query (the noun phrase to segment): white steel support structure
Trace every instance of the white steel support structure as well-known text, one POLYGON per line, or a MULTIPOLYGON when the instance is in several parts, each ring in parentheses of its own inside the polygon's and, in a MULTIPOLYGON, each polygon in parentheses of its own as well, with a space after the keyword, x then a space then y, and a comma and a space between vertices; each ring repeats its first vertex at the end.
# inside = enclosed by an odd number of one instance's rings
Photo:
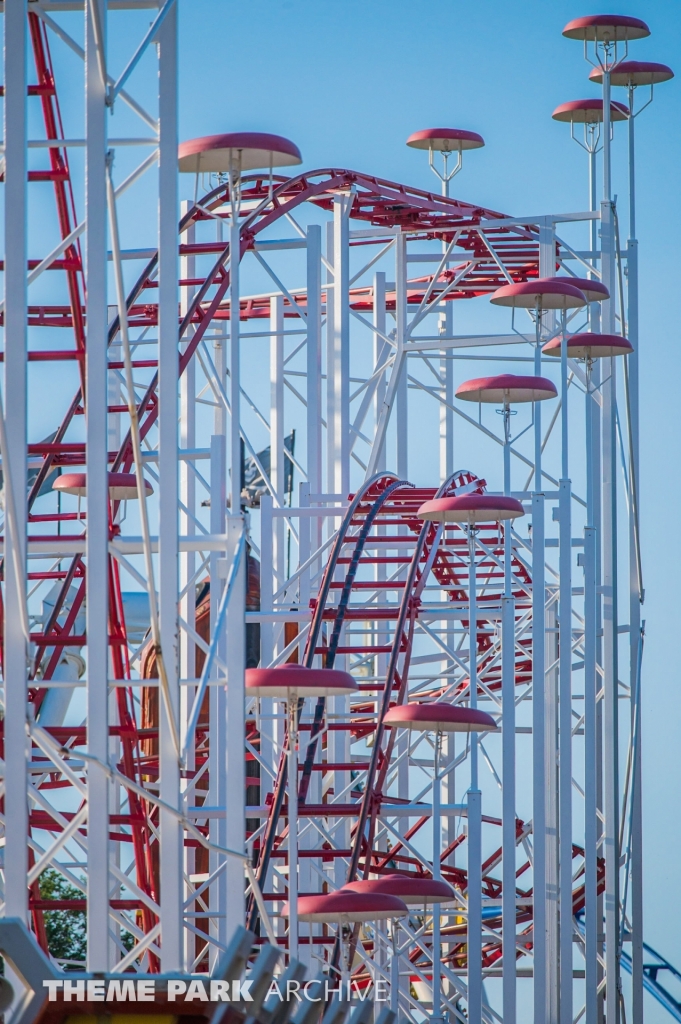
MULTIPOLYGON (((260 627, 260 665, 302 661, 327 560, 350 499, 375 475, 390 473, 433 491, 463 466, 455 485, 513 495, 527 515, 503 533, 450 537, 451 579, 426 555, 415 566, 427 570, 394 660, 405 700, 438 699, 480 706, 499 721, 501 734, 440 744, 435 760, 426 739, 398 740, 391 749, 379 807, 366 828, 375 858, 366 874, 389 871, 389 852, 400 870, 432 872, 453 882, 458 901, 400 924, 389 964, 386 929, 369 924, 357 936, 355 965, 395 983, 391 1001, 414 1024, 426 1013, 477 1024, 514 1020, 531 994, 536 1024, 571 1024, 584 1008, 586 1024, 618 1021, 620 956, 631 935, 620 908, 618 731, 635 733, 640 649, 638 551, 617 551, 617 517, 633 514, 616 482, 621 470, 615 414, 630 425, 633 449, 627 479, 636 479, 636 372, 630 361, 627 411, 614 360, 597 370, 567 358, 552 362, 540 349, 555 334, 585 329, 581 313, 559 326, 550 315, 493 326, 485 297, 530 264, 540 277, 563 272, 601 276, 612 297, 599 314, 602 332, 621 332, 614 212, 607 168, 602 204, 584 212, 504 218, 419 191, 399 193, 415 219, 397 216, 388 182, 334 170, 325 192, 259 231, 268 191, 244 174, 241 207, 231 203, 227 182, 177 180, 177 9, 150 3, 150 20, 162 17, 139 58, 158 71, 158 95, 137 97, 134 68, 121 84, 105 58, 128 13, 88 0, 85 16, 86 197, 74 200, 85 243, 86 321, 86 440, 61 471, 87 469, 87 495, 61 495, 66 520, 48 543, 32 525, 26 551, 27 402, 42 400, 27 384, 27 304, 41 305, 42 274, 27 284, 27 210, 25 4, 5 6, 5 135, 4 482, 5 913, 28 919, 29 809, 52 817, 56 827, 30 826, 30 858, 87 888, 88 966, 94 970, 204 971, 213 965, 252 903, 244 882, 244 857, 263 848, 272 816, 285 729, 281 706, 268 699, 253 707, 244 695, 246 628, 260 627), (86 637, 73 641, 85 665, 66 724, 75 755, 67 757, 37 720, 27 747, 27 644, 20 612, 27 594, 33 632, 51 582, 26 579, 26 566, 45 574, 79 554, 87 567, 86 637), (139 465, 151 485, 146 536, 139 501, 109 507, 106 470, 135 472, 134 458, 108 456, 107 420, 117 416, 123 444, 130 428, 130 414, 110 396, 129 395, 112 281, 125 284, 134 398, 143 432, 139 465), (561 401, 518 411, 518 430, 488 412, 470 415, 453 394, 468 378, 506 371, 553 376, 561 401), (107 168, 119 197, 143 181, 156 200, 140 251, 119 201, 120 254, 106 225, 107 168), (129 100, 142 111, 139 140, 158 133, 135 162, 114 133, 118 108, 129 100), (108 814, 132 817, 138 786, 151 808, 148 833, 114 846, 108 814), (145 770, 121 782, 123 693, 141 731, 135 752, 145 770), (118 679, 108 633, 119 597, 105 586, 110 561, 120 576, 126 630, 118 679), (617 574, 629 581, 629 666, 617 668, 617 574), (476 294, 479 332, 456 335, 454 300, 476 294), (41 787, 43 760, 73 787, 68 801, 41 787), (242 443, 248 471, 263 469, 258 500, 242 495, 242 443), (135 640, 131 594, 150 607, 135 640), (425 830, 446 822, 443 845, 425 840, 425 830), (76 811, 86 805, 87 834, 65 816, 76 811), (157 604, 159 641, 146 637, 157 604), (146 878, 133 839, 150 855, 146 878), (289 454, 283 441, 294 429, 297 447, 289 454), (246 751, 260 776, 246 777, 246 751), (288 458, 295 480, 287 506, 288 458), (433 972, 443 983, 431 1005, 433 972), (17 531, 12 530, 10 490, 17 510, 17 531), (605 953, 604 985, 596 954, 605 953), (440 937, 443 960, 432 969, 440 937), (372 215, 362 209, 378 194, 372 215)), ((301 893, 344 885, 352 862, 354 826, 374 753, 366 726, 378 714, 417 531, 406 517, 392 539, 385 519, 372 528, 347 601, 354 614, 333 637, 352 547, 342 547, 310 662, 318 666, 329 657, 355 675, 364 690, 330 710, 306 768, 315 706, 306 706, 300 722, 298 817, 301 893)), ((640 741, 632 768, 630 918, 634 969, 640 973, 640 741)), ((279 918, 290 878, 285 841, 275 847, 261 882, 272 917, 260 929, 284 939, 289 923, 279 918)), ((311 965, 333 954, 318 926, 301 925, 289 948, 311 965)), ((48 37, 79 62, 64 21, 36 4, 48 37)), ((636 247, 633 233, 627 249, 629 333, 636 332, 636 247)), ((56 508, 56 495, 45 493, 37 510, 56 508)), ((286 182, 272 184, 285 206, 286 182)), ((77 444, 75 429, 55 443, 77 444)))
POLYGON ((88 945, 88 969, 107 970, 110 954, 108 929, 110 876, 109 869, 109 781, 105 769, 109 753, 109 706, 108 589, 100 584, 108 575, 108 493, 107 464, 101 455, 108 450, 107 296, 106 86, 98 44, 100 30, 106 40, 107 20, 106 4, 95 1, 86 12, 86 101, 87 133, 86 178, 88 218, 86 227, 87 323, 87 392, 90 398, 87 413, 87 446, 88 508, 93 519, 87 537, 87 563, 90 568, 87 591, 87 632, 90 639, 88 655, 88 752, 97 759, 88 774, 88 935, 92 937, 88 945))
MULTIPOLYGON (((162 513, 159 517, 159 609, 161 642, 168 683, 169 705, 159 717, 160 791, 162 800, 176 812, 181 812, 180 759, 176 744, 180 733, 178 588, 179 580, 178 512, 179 484, 178 457, 178 394, 179 362, 177 316, 179 297, 178 283, 177 224, 179 211, 176 157, 178 141, 177 122, 178 69, 177 54, 177 8, 175 3, 165 18, 157 36, 159 71, 159 183, 158 226, 159 272, 158 328, 159 374, 159 503, 162 513)), ((183 905, 184 900, 182 831, 179 818, 163 808, 160 817, 161 951, 162 969, 167 972, 180 970, 184 966, 183 905)))
POLYGON ((27 250, 27 4, 19 2, 6 12, 4 34, 5 99, 4 104, 5 171, 4 200, 5 245, 4 302, 5 333, 4 411, 6 440, 2 455, 16 512, 16 528, 11 532, 5 529, 5 620, 4 624, 5 732, 5 779, 13 778, 17 783, 5 789, 5 876, 4 913, 28 921, 26 878, 28 867, 27 735, 26 730, 28 637, 21 612, 25 604, 26 584, 27 374, 27 300, 26 272, 27 250))

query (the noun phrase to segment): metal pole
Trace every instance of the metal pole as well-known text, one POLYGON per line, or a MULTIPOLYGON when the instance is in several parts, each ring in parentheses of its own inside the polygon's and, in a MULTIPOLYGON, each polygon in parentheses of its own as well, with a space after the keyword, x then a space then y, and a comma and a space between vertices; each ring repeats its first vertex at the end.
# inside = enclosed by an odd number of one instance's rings
MULTIPOLYGON (((214 685, 209 687, 209 801, 212 806, 226 807, 226 749, 227 745, 225 680, 223 670, 214 665, 212 672, 214 685)), ((224 534, 226 527, 226 415, 223 405, 215 410, 214 430, 210 446, 210 528, 212 534, 224 534)), ((227 901, 227 881, 223 870, 209 890, 212 937, 224 945, 227 941, 227 924, 223 912, 227 901)), ((220 552, 216 550, 210 554, 209 571, 211 584, 210 595, 210 636, 215 637, 218 611, 226 579, 220 579, 220 552)), ((224 818, 213 818, 209 823, 211 841, 220 847, 226 845, 227 828, 224 818)), ((225 379, 224 346, 216 347, 216 364, 221 381, 225 379)), ((209 856, 209 868, 212 875, 221 865, 221 857, 212 850, 209 856)), ((217 961, 219 946, 211 949, 210 964, 212 970, 217 961)), ((218 653, 224 659, 225 653, 224 637, 219 637, 218 653)), ((230 835, 230 847, 233 841, 230 835)))
MULTIPOLYGON (((180 449, 192 449, 196 447, 196 361, 191 359, 180 378, 180 449)), ((185 458, 180 463, 180 500, 186 511, 180 508, 180 535, 195 536, 196 480, 191 462, 185 458)), ((180 557, 180 593, 185 595, 180 599, 180 615, 193 631, 196 621, 196 589, 190 583, 196 571, 196 551, 183 551, 180 557)), ((180 634, 180 679, 185 681, 196 677, 196 644, 187 631, 180 634)), ((190 713, 197 687, 184 684, 180 692, 180 735, 183 748, 190 713)), ((180 280, 194 280, 196 259, 193 255, 183 255, 180 260, 180 280)), ((180 290, 180 315, 185 316, 194 293, 193 286, 183 285, 180 290)), ((186 928, 184 934, 184 961, 189 965, 196 944, 194 935, 186 928)), ((193 847, 185 850, 185 872, 187 879, 196 872, 196 852, 193 847)), ((185 243, 192 244, 196 239, 195 223, 193 222, 183 235, 185 243)), ((196 763, 194 749, 190 748, 187 753, 186 770, 194 772, 196 763)), ((194 887, 191 882, 185 882, 184 898, 187 902, 194 887)), ((181 202, 181 217, 187 213, 191 204, 186 200, 181 202)))
MULTIPOLYGON (((515 799, 515 603, 512 593, 512 540, 511 521, 504 524, 504 595, 502 599, 502 778, 502 894, 503 1012, 504 1024, 516 1024, 516 822, 515 799)), ((510 408, 507 402, 504 407, 504 494, 511 495, 510 444, 510 408)))
MULTIPOLYGON (((270 300, 270 478, 275 496, 275 503, 281 508, 284 504, 285 459, 284 450, 284 380, 283 295, 274 295, 270 300)), ((284 583, 286 567, 285 548, 285 521, 279 516, 274 523, 273 540, 274 544, 273 561, 274 571, 277 588, 284 583)))
MULTIPOLYGON (((87 327, 86 368, 87 511, 86 557, 87 561, 86 624, 88 643, 87 700, 88 752, 106 766, 109 752, 109 713, 108 587, 101 584, 108 576, 109 502, 107 444, 107 376, 107 217, 106 194, 106 84, 102 78, 95 31, 92 22, 92 5, 85 7, 86 61, 86 193, 87 223, 86 237, 87 327)), ((109 970, 109 897, 110 885, 109 860, 109 780, 105 769, 92 761, 88 768, 87 925, 87 967, 90 972, 109 970)), ((98 6, 100 27, 106 33, 106 6, 103 0, 92 0, 98 6)))
POLYGON ((561 1024, 572 1024, 573 952, 572 868, 572 703, 571 682, 572 660, 571 501, 571 482, 569 478, 569 455, 568 378, 566 313, 563 309, 561 316, 561 454, 561 479, 559 485, 559 660, 559 881, 560 1009, 561 1024))
MULTIPOLYGON (((161 641, 171 703, 170 714, 179 722, 179 653, 178 594, 179 572, 178 503, 178 388, 179 366, 178 339, 178 260, 177 233, 178 211, 177 150, 177 7, 173 6, 159 29, 159 212, 158 229, 159 251, 159 504, 162 513, 159 517, 159 609, 161 641)), ((165 971, 182 970, 184 949, 183 934, 183 832, 177 817, 162 809, 160 815, 161 948, 162 967, 165 971)), ((179 811, 181 807, 180 767, 167 714, 159 713, 160 791, 162 800, 179 811)))
MULTIPOLYGON (((632 113, 628 123, 629 195, 629 236, 627 250, 628 337, 634 349, 628 358, 629 408, 628 412, 631 434, 632 458, 631 477, 637 484, 640 480, 639 451, 639 359, 638 244, 636 237, 635 166, 635 119, 633 115, 634 87, 629 87, 629 108, 632 113)), ((633 1024, 642 1024, 643 1018, 643 876, 641 746, 640 741, 635 748, 632 766, 631 893, 630 915, 631 927, 632 989, 632 1010, 633 1024)), ((640 713, 640 707, 636 705, 638 653, 641 628, 641 605, 644 597, 639 591, 634 515, 630 513, 629 525, 630 647, 630 682, 632 698, 631 736, 636 734, 636 718, 640 713)))
POLYGON ((230 378, 230 425, 229 444, 231 475, 229 491, 231 515, 239 515, 241 504, 241 452, 240 429, 240 297, 239 282, 240 258, 240 232, 238 215, 234 214, 230 223, 230 281, 229 285, 230 307, 230 358, 229 362, 230 378))
POLYGON ((27 711, 27 638, 23 631, 21 609, 26 601, 27 443, 27 149, 26 97, 27 93, 27 0, 17 0, 6 7, 4 26, 4 154, 5 254, 4 279, 5 417, 8 451, 2 453, 6 495, 8 475, 11 480, 17 519, 17 536, 5 527, 5 588, 4 659, 5 703, 4 726, 5 791, 4 914, 27 921, 28 891, 27 887, 28 847, 27 761, 29 754, 26 731, 27 711))
POLYGON ((290 695, 288 703, 289 730, 288 747, 289 771, 288 776, 288 822, 289 828, 288 849, 289 871, 288 883, 289 895, 289 928, 288 937, 289 963, 298 957, 298 793, 297 789, 298 779, 298 731, 297 724, 298 702, 297 695, 290 695))
POLYGON ((334 285, 333 298, 334 308, 333 327, 334 349, 334 418, 335 462, 334 491, 345 496, 349 493, 349 454, 350 450, 349 425, 350 370, 349 305, 349 214, 353 196, 336 196, 334 203, 334 285))
MULTIPOLYGON (((588 524, 584 532, 584 619, 585 623, 584 646, 584 688, 585 803, 585 1024, 597 1024, 598 1014, 598 998, 597 994, 598 978, 598 933, 601 927, 597 889, 598 835, 596 762, 597 758, 597 739, 596 612, 596 527, 588 524)), ((587 459, 590 444, 587 440, 587 459)), ((593 400, 587 395, 587 404, 593 400)), ((587 425, 590 418, 587 407, 587 425)))
MULTIPOLYGON (((545 500, 541 470, 542 460, 541 403, 534 403, 534 492, 532 498, 532 701, 533 795, 533 903, 534 949, 533 983, 534 993, 534 1024, 554 1024, 549 1011, 552 1004, 549 981, 551 975, 547 954, 548 931, 547 898, 546 789, 546 746, 545 723, 546 707, 545 684, 545 500)), ((545 220, 540 226, 540 276, 550 276, 553 272, 553 225, 545 220)), ((541 375, 541 311, 537 309, 535 325, 534 375, 541 375)))
MULTIPOLYGON (((386 277, 384 272, 376 272, 374 276, 373 291, 373 324, 382 335, 386 336, 386 277)), ((386 393, 386 375, 385 370, 381 375, 374 393, 374 405, 375 427, 377 428, 386 393)), ((384 362, 390 346, 375 332, 374 337, 373 355, 374 371, 384 362)), ((381 450, 376 468, 378 470, 385 469, 385 444, 381 450)))
MULTIPOLYGON (((602 478, 603 484, 603 630, 604 800, 605 819, 604 834, 604 850, 606 865, 605 904, 606 1017, 608 1024, 618 1024, 620 1012, 619 843, 618 702, 617 520, 617 496, 616 473, 617 456, 615 423, 616 403, 616 359, 604 359, 605 380, 602 386, 603 446, 602 478)), ((601 206, 601 256, 602 280, 612 297, 602 303, 603 333, 615 333, 615 269, 614 214, 611 198, 610 117, 610 73, 606 68, 603 73, 603 196, 601 206)))
MULTIPOLYGON (((402 479, 408 479, 408 360, 405 353, 399 378, 397 382, 396 403, 396 463, 398 476, 402 479)), ((407 320, 407 235, 401 232, 396 236, 395 244, 396 307, 395 311, 396 327, 396 338, 398 349, 403 349, 406 342, 407 320)))
POLYGON ((609 201, 611 197, 611 84, 610 70, 604 66, 602 79, 603 109, 603 201, 609 201))
MULTIPOLYGON (((440 754, 442 743, 442 733, 438 730, 435 735, 434 768, 432 799, 433 861, 433 879, 442 880, 441 864, 442 843, 441 816, 440 754)), ((441 935, 440 903, 433 903, 432 916, 432 1021, 443 1021, 441 1010, 441 935)))
MULTIPOLYGON (((226 652, 227 675, 226 698, 226 721, 220 723, 228 739, 225 744, 225 763, 224 768, 226 783, 225 820, 225 845, 238 852, 245 853, 245 816, 245 627, 246 559, 242 557, 227 612, 226 631, 226 652)), ((226 940, 230 941, 237 927, 244 924, 245 904, 243 863, 234 857, 228 857, 224 871, 226 882, 226 903, 220 908, 226 919, 226 940)), ((239 540, 244 529, 244 516, 231 514, 227 521, 227 540, 230 562, 235 558, 239 540)))
MULTIPOLYGON (((468 916, 467 927, 468 973, 468 1024, 481 1024, 482 1020, 482 873, 481 796, 478 780, 478 734, 472 731, 470 753, 470 787, 467 795, 468 815, 468 868, 467 891, 468 916)), ((477 708, 477 616, 475 526, 471 524, 468 529, 469 549, 469 648, 470 708, 477 708)))
MULTIPOLYGON (((444 482, 454 473, 453 454, 453 428, 454 414, 452 409, 454 395, 453 372, 453 361, 447 357, 447 350, 443 348, 440 363, 440 375, 443 380, 442 395, 445 403, 440 403, 439 409, 440 415, 440 483, 444 482)), ((453 305, 451 301, 446 301, 440 317, 439 332, 445 337, 450 337, 453 332, 453 305)), ((449 198, 449 184, 451 179, 447 176, 441 177, 442 195, 449 198)), ((447 242, 443 239, 442 244, 443 254, 447 249, 447 242)))
POLYGON ((336 404, 335 387, 335 330, 334 326, 335 306, 335 245, 334 241, 335 229, 335 218, 326 223, 326 281, 325 285, 326 303, 326 408, 327 442, 326 447, 327 457, 326 478, 327 482, 326 487, 328 493, 336 493, 335 475, 336 455, 336 419, 335 408, 336 404))
POLYGON ((306 351, 307 387, 307 474, 312 494, 319 494, 322 490, 322 447, 321 424, 322 409, 321 400, 322 368, 321 332, 322 318, 321 295, 321 229, 319 225, 310 225, 307 230, 307 347, 306 351))

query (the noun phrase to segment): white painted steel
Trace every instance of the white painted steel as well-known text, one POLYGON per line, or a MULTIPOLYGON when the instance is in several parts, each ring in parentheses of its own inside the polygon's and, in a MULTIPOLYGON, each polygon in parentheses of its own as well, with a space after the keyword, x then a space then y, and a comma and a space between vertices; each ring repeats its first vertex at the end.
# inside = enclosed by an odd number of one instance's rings
MULTIPOLYGON (((92 19, 95 3, 105 41, 107 28, 106 5, 102 0, 94 0, 86 10, 86 200, 88 212, 85 235, 87 300, 86 316, 87 332, 86 384, 88 399, 86 417, 87 461, 87 506, 89 526, 87 531, 86 626, 88 641, 88 673, 87 694, 88 752, 104 764, 109 760, 109 705, 108 588, 102 585, 108 574, 108 513, 109 501, 107 471, 108 431, 107 306, 106 105, 106 84, 101 75, 101 61, 92 19)), ((96 763, 91 763, 87 776, 88 804, 87 893, 87 968, 92 971, 106 971, 110 968, 109 915, 110 872, 109 815, 110 784, 106 772, 96 763)))
POLYGON ((27 331, 27 147, 27 5, 26 0, 19 0, 6 8, 4 25, 4 240, 5 256, 4 279, 4 337, 5 341, 4 388, 7 451, 3 452, 4 472, 10 479, 17 519, 17 532, 5 530, 4 672, 5 686, 4 742, 5 780, 12 780, 5 793, 4 910, 5 915, 27 921, 28 895, 26 884, 28 868, 28 849, 26 839, 28 830, 27 771, 28 748, 26 728, 27 676, 27 642, 21 612, 26 593, 27 331))
MULTIPOLYGON (((470 735, 470 783, 467 795, 468 821, 467 923, 468 985, 468 1019, 471 1024, 482 1024, 483 991, 482 986, 482 813, 478 774, 478 734, 474 731, 470 735)), ((469 568, 468 586, 469 594, 469 706, 474 709, 478 706, 477 639, 477 620, 476 527, 468 526, 469 568)))

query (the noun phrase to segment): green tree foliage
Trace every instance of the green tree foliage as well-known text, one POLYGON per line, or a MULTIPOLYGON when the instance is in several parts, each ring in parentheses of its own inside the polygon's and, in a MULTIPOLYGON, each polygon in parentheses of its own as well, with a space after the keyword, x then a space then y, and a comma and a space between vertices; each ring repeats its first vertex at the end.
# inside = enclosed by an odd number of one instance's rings
MULTIPOLYGON (((87 947, 86 934, 86 916, 83 910, 55 910, 45 912, 44 916, 49 952, 55 959, 63 961, 76 961, 84 965, 87 947)), ((68 883, 61 873, 49 867, 41 874, 39 882, 41 898, 45 900, 60 900, 83 899, 83 894, 80 890, 68 883)), ((75 964, 63 964, 66 970, 75 970, 80 968, 75 964)))

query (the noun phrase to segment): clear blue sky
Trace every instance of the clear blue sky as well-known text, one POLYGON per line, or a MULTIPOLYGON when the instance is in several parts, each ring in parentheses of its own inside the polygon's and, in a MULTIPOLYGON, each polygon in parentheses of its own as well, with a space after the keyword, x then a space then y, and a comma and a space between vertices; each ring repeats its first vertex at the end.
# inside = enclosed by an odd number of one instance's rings
MULTIPOLYGON (((430 188, 434 185, 422 155, 407 149, 403 142, 414 129, 447 124, 481 132, 488 145, 472 157, 453 188, 458 197, 513 214, 585 209, 586 205, 586 156, 569 140, 569 128, 550 119, 557 103, 593 95, 580 44, 563 39, 560 30, 571 17, 608 10, 642 17, 651 25, 652 37, 632 45, 631 57, 670 63, 680 73, 681 4, 676 0, 589 3, 529 0, 521 4, 484 0, 465 4, 457 0, 358 0, 264 0, 256 7, 218 0, 192 0, 181 5, 180 137, 184 138, 228 130, 266 130, 289 136, 301 147, 306 168, 342 166, 430 188)), ((641 254, 642 488, 647 634, 644 668, 646 910, 645 939, 681 966, 679 865, 681 769, 678 738, 681 727, 681 677, 678 662, 681 562, 679 460, 679 282, 674 248, 681 229, 679 186, 681 91, 679 79, 656 90, 655 102, 638 120, 638 234, 641 254)), ((626 170, 622 137, 615 147, 614 189, 626 205, 626 170)), ((648 1003, 649 1021, 663 1020, 662 1012, 648 1003)))

